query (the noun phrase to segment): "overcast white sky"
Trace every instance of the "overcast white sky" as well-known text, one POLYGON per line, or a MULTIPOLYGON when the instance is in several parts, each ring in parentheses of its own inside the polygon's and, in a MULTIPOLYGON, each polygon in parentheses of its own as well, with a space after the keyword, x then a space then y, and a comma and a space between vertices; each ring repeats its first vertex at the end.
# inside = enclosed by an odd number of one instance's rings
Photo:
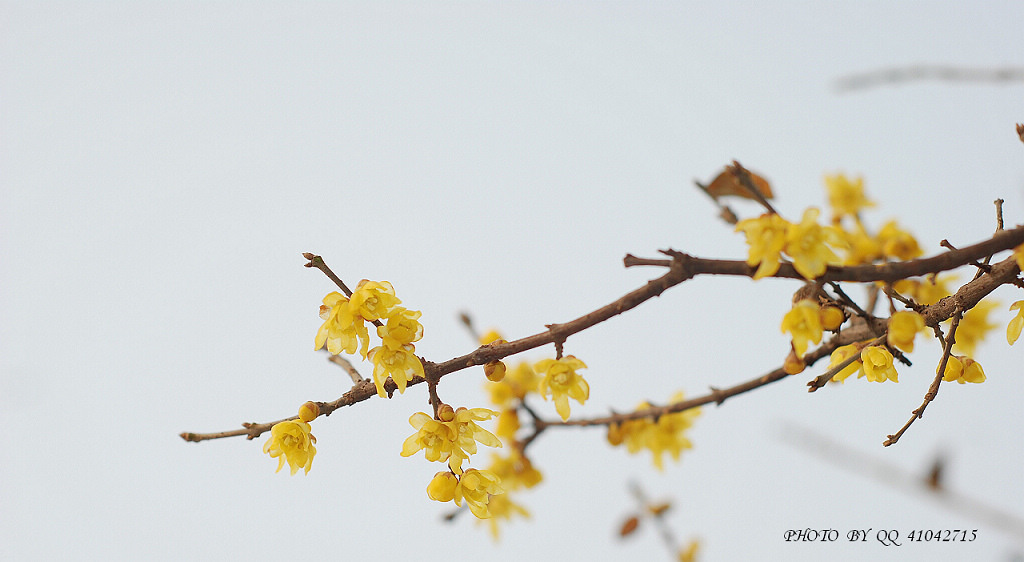
MULTIPOLYGON (((824 204, 822 175, 839 171, 864 175, 869 194, 882 205, 867 219, 876 226, 897 215, 933 254, 944 237, 959 245, 981 240, 994 229, 992 200, 1003 197, 1009 225, 1024 222, 1024 150, 1012 128, 1024 119, 1024 86, 925 82, 839 94, 834 81, 850 73, 922 63, 987 67, 1024 65, 1021 3, 636 3, 0 3, 0 421, 0 557, 7 559, 437 559, 478 555, 497 560, 667 559, 652 528, 623 543, 613 534, 633 505, 627 482, 637 478, 651 495, 675 500, 668 522, 679 539, 701 538, 703 560, 1007 559, 1024 548, 1022 539, 808 454, 778 437, 784 424, 801 424, 912 472, 922 472, 939 450, 949 456, 949 487, 1024 516, 1020 349, 1007 347, 1002 335, 1014 291, 1000 290, 999 328, 977 354, 990 378, 984 385, 949 386, 896 447, 880 446, 921 401, 939 353, 923 343, 897 385, 853 381, 808 396, 804 374, 706 410, 691 434, 696 449, 658 474, 648 459, 605 446, 603 430, 550 431, 530 448, 545 484, 520 498, 534 518, 507 526, 498 545, 468 517, 442 524, 447 507, 428 500, 423 490, 438 466, 399 454, 412 412, 427 409, 423 385, 389 401, 374 399, 313 423, 320 451, 308 476, 277 474, 259 439, 184 443, 177 433, 217 431, 291 415, 304 400, 332 400, 348 389, 349 378, 312 349, 320 300, 333 286, 321 274, 302 267, 301 251, 320 253, 345 280, 389 279, 407 306, 422 310, 426 334, 417 352, 439 362, 475 347, 456 319, 462 309, 515 339, 606 304, 661 272, 621 267, 626 252, 647 257, 668 246, 706 257, 742 258, 744 240, 717 221, 713 207, 691 186, 735 158, 772 180, 781 213, 796 219, 805 206, 824 204), (783 542, 786 529, 980 529, 972 544, 795 544, 783 542)), ((573 415, 596 415, 747 380, 780 364, 788 342, 777 329, 796 282, 699 278, 568 341, 565 349, 587 362, 592 398, 573 415)), ((441 396, 455 405, 486 406, 481 373, 474 369, 444 379, 441 396)))

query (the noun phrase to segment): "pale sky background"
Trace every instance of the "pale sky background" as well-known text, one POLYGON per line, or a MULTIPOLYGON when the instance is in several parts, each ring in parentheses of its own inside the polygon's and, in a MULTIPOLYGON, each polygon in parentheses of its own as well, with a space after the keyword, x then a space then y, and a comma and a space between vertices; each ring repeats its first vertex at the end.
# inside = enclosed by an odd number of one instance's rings
MULTIPOLYGON (((1020 348, 1008 348, 1002 335, 1015 291, 999 290, 998 327, 977 355, 990 379, 983 385, 949 385, 896 447, 880 447, 920 403, 940 352, 934 343, 921 343, 897 385, 855 381, 809 395, 803 385, 823 367, 704 410, 690 436, 696 447, 659 474, 648 458, 606 446, 602 429, 550 431, 529 449, 545 483, 517 498, 534 516, 505 526, 500 544, 467 516, 443 524, 448 507, 426 499, 425 486, 440 465, 398 456, 411 413, 427 409, 425 385, 387 402, 375 398, 313 423, 319 451, 309 475, 290 477, 260 450, 264 439, 184 443, 177 433, 217 431, 291 415, 304 400, 332 400, 350 388, 348 377, 312 348, 320 299, 334 287, 321 273, 303 268, 300 252, 319 252, 343 279, 388 279, 427 328, 417 352, 438 362, 474 349, 456 316, 462 309, 515 339, 594 310, 663 272, 621 267, 625 253, 651 257, 667 246, 705 257, 743 258, 744 240, 716 219, 714 206, 691 186, 735 158, 772 180, 781 213, 795 220, 806 205, 824 205, 823 174, 861 174, 880 207, 866 216, 875 227, 897 215, 932 255, 943 238, 966 246, 994 230, 993 199, 1004 197, 1008 224, 1024 223, 1024 149, 1012 129, 1024 119, 1024 85, 924 82, 839 94, 834 81, 851 73, 922 63, 988 67, 1024 65, 1022 3, 548 3, 1 3, 0 8, 0 417, 0 558, 15 560, 348 559, 669 560, 652 527, 623 542, 614 533, 634 506, 627 483, 637 478, 651 496, 676 502, 668 520, 678 539, 701 538, 703 560, 1012 559, 1024 550, 1024 539, 817 458, 779 438, 783 424, 800 424, 911 472, 922 472, 940 450, 949 457, 948 486, 1024 517, 1020 348), (782 540, 787 529, 979 529, 971 544, 792 544, 782 540)), ((798 283, 701 277, 569 340, 565 349, 586 361, 592 397, 573 416, 597 415, 748 380, 779 365, 789 344, 777 327, 798 283)), ((480 368, 446 377, 438 391, 454 405, 486 406, 480 368)), ((524 355, 534 361, 552 353, 548 347, 524 355)), ((556 416, 551 403, 533 402, 545 415, 556 416)))

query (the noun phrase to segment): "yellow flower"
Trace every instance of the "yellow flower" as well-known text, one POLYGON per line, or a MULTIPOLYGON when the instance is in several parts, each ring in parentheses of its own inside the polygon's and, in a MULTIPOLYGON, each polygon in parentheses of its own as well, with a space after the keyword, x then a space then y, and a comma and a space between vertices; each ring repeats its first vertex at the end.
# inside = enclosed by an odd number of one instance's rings
POLYGON ((806 279, 814 279, 822 275, 829 264, 840 265, 841 261, 828 245, 840 247, 846 244, 839 231, 832 227, 823 227, 817 223, 817 218, 820 213, 818 209, 812 207, 805 210, 801 222, 790 226, 787 230, 786 237, 785 251, 793 260, 794 268, 806 279))
POLYGON ((866 198, 863 187, 863 179, 859 177, 854 181, 849 180, 844 174, 838 174, 834 176, 826 176, 825 181, 830 205, 833 211, 833 220, 838 221, 843 215, 857 215, 862 209, 875 206, 875 203, 866 198))
POLYGON ((480 345, 486 345, 493 342, 504 338, 502 336, 496 329, 492 329, 480 337, 479 341, 480 345))
POLYGON ((802 358, 807 351, 810 342, 818 343, 822 340, 823 331, 818 310, 818 305, 810 299, 805 299, 796 303, 790 311, 784 316, 781 326, 781 332, 791 334, 794 349, 797 355, 802 358))
POLYGON ((422 363, 414 353, 415 349, 412 344, 406 344, 395 350, 386 346, 377 346, 370 351, 369 356, 375 366, 372 375, 379 396, 383 398, 387 396, 384 389, 385 382, 389 376, 393 379, 400 393, 404 393, 407 383, 417 375, 422 377, 424 373, 422 363))
POLYGON ((492 454, 492 463, 488 469, 499 477, 506 491, 512 491, 523 488, 531 488, 541 482, 543 478, 541 473, 534 467, 529 459, 521 454, 518 449, 512 448, 508 457, 502 457, 496 454, 492 454))
POLYGON ((582 405, 589 397, 589 386, 583 377, 576 373, 576 369, 586 368, 586 364, 569 354, 559 360, 545 359, 535 364, 534 368, 537 373, 543 373, 544 377, 538 385, 538 391, 546 400, 549 392, 553 400, 557 411, 563 421, 567 420, 570 414, 570 407, 567 399, 571 397, 582 405))
POLYGON ((505 364, 501 361, 490 361, 484 365, 484 371, 487 379, 492 382, 501 382, 504 378, 507 370, 505 364))
POLYGON ((999 305, 996 301, 984 300, 975 305, 975 307, 966 312, 960 322, 955 334, 955 342, 953 350, 968 355, 974 355, 977 346, 986 336, 989 331, 997 326, 987 320, 989 313, 999 305))
POLYGON ((948 284, 956 280, 956 275, 945 275, 940 277, 930 276, 923 280, 913 279, 900 280, 893 284, 893 289, 899 293, 914 299, 919 303, 925 305, 930 305, 938 302, 943 298, 952 294, 948 284))
POLYGON ((881 245, 879 241, 867 234, 862 225, 858 221, 855 231, 842 230, 842 235, 846 242, 844 265, 857 265, 868 264, 881 259, 882 255, 881 245))
POLYGON ((925 326, 924 321, 922 316, 916 312, 912 311, 900 311, 892 314, 888 324, 887 340, 889 344, 909 353, 914 351, 914 339, 917 333, 925 326))
POLYGON ((1007 327, 1007 341, 1012 346, 1019 337, 1024 326, 1024 301, 1016 301, 1010 305, 1010 310, 1018 310, 1017 314, 1009 323, 1007 327))
POLYGON ((863 363, 863 370, 868 381, 873 382, 884 382, 891 379, 894 382, 898 382, 898 374, 893 365, 893 357, 889 351, 883 347, 875 346, 871 346, 862 350, 861 355, 861 360, 863 363))
POLYGON ((916 240, 911 234, 899 228, 896 221, 888 221, 878 233, 878 239, 881 244, 883 253, 886 257, 890 257, 899 260, 908 260, 916 258, 922 255, 923 253, 916 240))
POLYGON ((455 498, 455 493, 458 483, 458 477, 450 471, 443 471, 437 473, 428 485, 427 490, 428 497, 434 501, 445 502, 451 501, 455 498))
POLYGON ((957 381, 959 384, 972 383, 981 383, 985 381, 986 377, 980 364, 969 357, 951 355, 948 360, 946 366, 943 376, 943 380, 947 382, 957 381))
POLYGON ((277 471, 281 470, 286 460, 290 467, 292 476, 302 467, 308 474, 317 449, 312 445, 317 441, 315 437, 310 433, 311 429, 308 423, 300 421, 289 420, 275 424, 271 429, 271 436, 264 445, 263 450, 273 458, 278 458, 279 463, 277 471))
POLYGON ((377 327, 377 333, 385 346, 391 349, 400 349, 403 345, 412 343, 421 340, 423 333, 423 327, 418 320, 422 312, 410 310, 400 307, 395 307, 391 315, 387 317, 387 324, 377 327))
POLYGON ((389 317, 400 301, 395 295, 394 287, 387 281, 377 282, 364 280, 360 281, 352 295, 351 300, 354 311, 367 321, 371 321, 389 317))
MULTIPOLYGON (((610 424, 608 432, 608 440, 613 446, 625 443, 628 451, 633 454, 645 449, 651 450, 653 463, 659 470, 663 470, 663 455, 667 452, 677 462, 683 450, 692 448, 692 444, 685 434, 701 412, 698 407, 684 411, 660 416, 656 423, 647 418, 624 421, 620 424, 610 424)), ((679 392, 672 396, 672 404, 684 401, 683 393, 679 392)), ((637 411, 651 408, 650 403, 644 402, 637 406, 637 411)))
MULTIPOLYGON (((855 343, 850 345, 842 346, 832 352, 830 360, 830 369, 835 367, 842 363, 850 357, 854 355, 860 355, 860 351, 855 343)), ((855 373, 858 373, 862 368, 862 363, 859 359, 854 361, 834 375, 832 380, 836 382, 845 382, 845 379, 855 373)))
POLYGON ((494 495, 490 496, 487 507, 491 515, 486 521, 489 525, 492 537, 496 542, 500 537, 500 530, 497 520, 511 520, 513 515, 518 515, 529 519, 531 515, 527 509, 512 501, 507 493, 504 494, 494 495))
POLYGON ((1020 270, 1024 271, 1024 244, 1014 247, 1013 255, 1017 263, 1020 270))
POLYGON ((497 425, 495 431, 496 435, 501 438, 510 439, 514 439, 516 433, 520 427, 518 416, 518 411, 514 408, 502 409, 499 415, 497 425))
POLYGON ((455 490, 454 499, 456 504, 461 507, 463 499, 465 500, 471 512, 478 518, 483 519, 489 518, 493 515, 487 507, 491 496, 504 493, 498 476, 488 471, 473 469, 467 469, 461 476, 455 490))
POLYGON ((457 474, 462 474, 462 460, 468 460, 469 455, 477 453, 477 442, 490 447, 502 448, 502 444, 495 435, 479 426, 475 421, 486 421, 497 415, 497 412, 484 408, 476 408, 468 409, 461 407, 456 410, 454 420, 445 423, 452 429, 455 439, 449 464, 450 469, 457 474))
POLYGON ((455 443, 457 435, 452 427, 445 423, 434 419, 430 416, 422 412, 418 412, 409 417, 409 424, 418 431, 404 441, 401 456, 406 457, 410 456, 421 450, 425 450, 425 458, 429 461, 447 461, 451 456, 455 443))
POLYGON ((528 362, 520 362, 514 369, 506 369, 506 376, 499 383, 485 383, 485 388, 488 392, 492 403, 502 408, 514 408, 519 400, 523 399, 528 392, 536 392, 541 379, 528 362))
POLYGON ((748 256, 746 263, 751 267, 760 264, 753 277, 755 280, 775 274, 779 270, 780 260, 780 255, 786 242, 786 233, 790 223, 775 213, 769 213, 754 219, 745 219, 737 224, 735 231, 743 231, 746 235, 747 243, 749 247, 748 256))
POLYGON ((691 540, 686 547, 682 548, 678 553, 678 562, 696 562, 700 543, 696 540, 691 540))
POLYGON ((365 358, 367 354, 369 335, 362 318, 357 315, 349 300, 338 292, 333 292, 324 297, 323 304, 320 308, 320 317, 325 321, 319 329, 315 339, 315 349, 320 350, 326 342, 329 353, 336 355, 344 351, 349 354, 354 354, 361 341, 360 354, 365 358))

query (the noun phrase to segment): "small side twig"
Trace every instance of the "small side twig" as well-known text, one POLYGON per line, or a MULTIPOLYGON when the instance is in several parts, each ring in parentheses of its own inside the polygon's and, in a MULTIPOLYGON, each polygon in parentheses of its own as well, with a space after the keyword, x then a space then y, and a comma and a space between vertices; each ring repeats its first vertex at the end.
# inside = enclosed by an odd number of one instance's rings
POLYGON ((740 182, 769 213, 778 214, 774 208, 756 186, 750 176, 750 172, 743 167, 737 160, 733 160, 732 165, 728 167, 731 172, 740 182))
POLYGON ((926 408, 936 397, 945 373, 945 369, 951 353, 951 349, 955 342, 955 333, 963 313, 963 308, 957 307, 953 315, 949 333, 945 340, 944 345, 943 355, 938 367, 936 375, 931 383, 922 403, 917 409, 913 410, 911 418, 907 422, 896 434, 888 435, 883 445, 887 447, 896 443, 911 425, 918 419, 922 418, 926 408))
POLYGON ((352 363, 345 358, 339 355, 329 355, 327 360, 340 366, 348 373, 354 384, 357 384, 364 379, 352 364, 352 363))

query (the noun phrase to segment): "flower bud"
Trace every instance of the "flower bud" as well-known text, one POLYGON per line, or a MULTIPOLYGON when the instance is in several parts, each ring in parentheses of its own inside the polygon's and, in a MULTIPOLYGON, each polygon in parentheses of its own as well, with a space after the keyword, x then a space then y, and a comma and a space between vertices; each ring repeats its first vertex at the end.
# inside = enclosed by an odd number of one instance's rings
POLYGON ((307 423, 317 418, 320 414, 320 410, 318 404, 312 401, 308 401, 301 406, 300 406, 298 414, 301 421, 307 423))
POLYGON ((441 404, 438 410, 438 418, 443 422, 449 422, 453 420, 455 416, 455 411, 453 407, 447 404, 441 404))
POLYGON ((613 424, 608 425, 607 440, 612 446, 617 446, 622 444, 624 437, 620 424, 613 424))
POLYGON ((505 377, 506 371, 506 367, 504 363, 500 361, 493 361, 484 365, 484 371, 487 379, 493 382, 500 382, 505 377))
POLYGON ((455 491, 459 481, 457 476, 449 471, 443 471, 436 474, 427 487, 427 493, 429 498, 435 501, 444 502, 452 501, 455 495, 455 491))
POLYGON ((819 309, 819 316, 821 323, 823 329, 827 331, 834 331, 838 329, 846 319, 843 311, 839 307, 828 305, 819 309))
POLYGON ((806 367, 806 365, 802 359, 796 355, 795 351, 791 351, 787 356, 784 362, 783 367, 784 372, 790 375, 800 374, 806 367))

